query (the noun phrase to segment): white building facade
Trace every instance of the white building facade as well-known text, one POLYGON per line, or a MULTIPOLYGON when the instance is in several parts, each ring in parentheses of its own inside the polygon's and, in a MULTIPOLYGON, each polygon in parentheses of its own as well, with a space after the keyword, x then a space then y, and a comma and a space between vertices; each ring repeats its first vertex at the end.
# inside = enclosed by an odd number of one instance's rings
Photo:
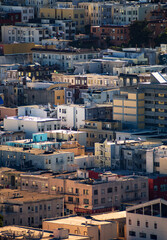
POLYGON ((85 106, 79 105, 60 105, 56 107, 57 113, 57 118, 60 119, 61 126, 64 126, 68 128, 80 128, 84 125, 85 117, 85 106))
POLYGON ((8 117, 4 119, 4 128, 5 130, 16 131, 22 131, 26 133, 26 138, 31 138, 33 133, 42 132, 52 130, 60 129, 60 122, 58 119, 52 118, 44 118, 24 116, 18 116, 20 117, 14 116, 16 117, 8 117))
POLYGON ((161 240, 166 240, 167 232, 167 227, 166 229, 167 221, 167 201, 166 201, 162 199, 157 199, 152 201, 141 204, 128 208, 127 207, 126 214, 126 218, 127 236, 126 240, 138 240, 142 239, 161 240))
POLYGON ((69 69, 73 69, 75 64, 78 62, 86 62, 92 60, 90 59, 95 59, 99 57, 100 55, 100 53, 99 52, 95 52, 89 51, 91 52, 84 51, 68 50, 64 51, 51 49, 44 49, 34 48, 36 49, 32 49, 33 57, 33 61, 36 62, 37 62, 42 65, 56 65, 60 67, 60 69, 65 71, 69 69))
POLYGON ((40 27, 22 26, 15 26, 9 25, 11 26, 2 26, 1 31, 2 37, 2 41, 5 43, 22 42, 29 43, 33 42, 37 44, 41 44, 43 38, 49 38, 49 32, 47 28, 40 27))

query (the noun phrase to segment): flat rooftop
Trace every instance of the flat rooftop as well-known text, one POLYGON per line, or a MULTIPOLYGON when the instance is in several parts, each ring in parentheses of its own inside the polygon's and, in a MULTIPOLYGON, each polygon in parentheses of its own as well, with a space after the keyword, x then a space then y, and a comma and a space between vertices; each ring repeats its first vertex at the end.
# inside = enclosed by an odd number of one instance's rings
POLYGON ((97 221, 92 219, 88 219, 84 217, 76 216, 73 216, 69 217, 59 218, 54 220, 53 218, 53 220, 45 219, 47 220, 43 222, 46 222, 58 224, 63 224, 77 226, 81 226, 85 227, 85 225, 89 226, 96 225, 96 226, 100 225, 109 224, 109 222, 103 221, 97 221), (88 223, 85 223, 86 222, 88 223))
POLYGON ((23 150, 23 147, 17 147, 2 145, 0 145, 0 151, 16 152, 21 152, 30 154, 35 155, 41 155, 41 156, 43 155, 48 156, 46 155, 50 156, 52 155, 65 154, 70 153, 72 152, 67 152, 59 151, 61 152, 57 151, 53 152, 47 151, 40 149, 35 148, 31 149, 23 150))
POLYGON ((85 54, 83 53, 87 54, 96 53, 100 53, 100 51, 97 51, 89 49, 79 49, 81 50, 75 49, 77 50, 73 49, 72 50, 70 49, 66 49, 62 50, 54 49, 38 48, 33 48, 31 49, 33 53, 34 52, 36 51, 39 52, 51 52, 59 54, 70 54, 68 53, 73 54, 85 54))
MULTIPOLYGON (((56 239, 54 236, 52 231, 49 231, 41 229, 33 228, 29 227, 17 226, 5 226, 0 228, 0 236, 2 236, 13 237, 13 233, 15 235, 15 239, 25 239, 25 235, 30 239, 29 235, 30 233, 33 234, 34 238, 37 239, 43 239, 47 240, 56 239)), ((86 240, 90 239, 88 236, 84 236, 69 234, 68 237, 69 240, 86 240)))
POLYGON ((45 133, 55 133, 68 134, 72 134, 85 133, 85 132, 80 131, 66 130, 61 129, 59 130, 55 130, 45 131, 45 133))
POLYGON ((1 189, 0 194, 0 201, 1 203, 10 204, 21 204, 29 202, 36 202, 44 200, 52 200, 62 198, 64 198, 59 196, 54 195, 42 194, 34 192, 30 194, 30 193, 26 191, 22 191, 9 189, 1 189))
POLYGON ((7 117, 7 119, 14 120, 30 121, 38 122, 53 121, 60 121, 60 119, 52 118, 44 118, 29 116, 10 116, 12 117, 7 117))
POLYGON ((92 215, 92 218, 96 220, 103 221, 115 220, 119 219, 126 218, 126 211, 120 211, 116 212, 112 212, 95 215, 92 215))

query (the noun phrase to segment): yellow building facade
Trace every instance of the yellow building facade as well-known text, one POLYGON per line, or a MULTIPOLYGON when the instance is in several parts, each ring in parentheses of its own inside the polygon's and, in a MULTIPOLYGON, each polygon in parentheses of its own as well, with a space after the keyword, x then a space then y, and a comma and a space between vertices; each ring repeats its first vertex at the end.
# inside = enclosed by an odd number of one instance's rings
POLYGON ((85 10, 80 8, 58 8, 54 9, 46 8, 41 8, 40 11, 40 17, 43 18, 51 18, 59 20, 71 20, 75 22, 76 24, 76 30, 79 31, 83 31, 85 26, 85 10))
POLYGON ((102 9, 103 11, 102 7, 103 3, 95 2, 82 2, 78 4, 79 7, 85 10, 85 24, 87 25, 91 24, 89 25, 101 25, 102 13, 102 9))
POLYGON ((94 144, 106 139, 109 141, 114 140, 115 138, 115 131, 117 130, 121 130, 122 128, 121 122, 117 121, 109 121, 109 122, 97 120, 86 120, 85 122, 85 126, 81 129, 79 130, 86 132, 87 134, 86 143, 87 147, 94 147, 94 144))
POLYGON ((65 90, 63 89, 59 90, 58 88, 58 90, 54 90, 55 96, 55 105, 60 105, 65 104, 65 90))
POLYGON ((26 53, 24 54, 29 53, 31 53, 31 49, 35 47, 35 44, 33 43, 13 43, 11 44, 1 44, 0 46, 3 50, 3 54, 5 55, 18 54, 24 53, 22 54, 26 53))
POLYGON ((136 88, 125 88, 120 90, 120 95, 114 96, 113 103, 113 119, 116 120, 121 121, 124 125, 133 127, 137 128, 142 129, 145 127, 144 118, 144 112, 145 114, 144 105, 144 93, 140 90, 136 88))

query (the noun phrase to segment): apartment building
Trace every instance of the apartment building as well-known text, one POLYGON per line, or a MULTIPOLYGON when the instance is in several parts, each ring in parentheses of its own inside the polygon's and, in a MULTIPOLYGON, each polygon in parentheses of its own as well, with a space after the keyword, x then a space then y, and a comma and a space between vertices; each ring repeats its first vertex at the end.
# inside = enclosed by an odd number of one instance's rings
POLYGON ((71 84, 72 85, 76 85, 92 87, 96 86, 97 87, 115 87, 119 85, 118 77, 105 74, 83 74, 75 75, 56 73, 52 73, 52 81, 61 82, 66 82, 71 84))
POLYGON ((165 128, 167 127, 166 118, 166 112, 167 110, 166 105, 167 87, 166 82, 167 84, 167 79, 161 74, 157 72, 153 73, 151 73, 151 82, 150 84, 144 83, 139 84, 139 88, 143 91, 144 95, 145 105, 145 126, 148 128, 152 127, 161 128, 165 128))
MULTIPOLYGON (((142 78, 142 74, 144 78, 145 74, 146 76, 150 81, 150 73, 155 72, 162 72, 164 68, 164 65, 160 65, 160 64, 158 65, 148 65, 132 66, 124 66, 124 68, 118 67, 114 67, 114 73, 118 72, 118 75, 131 75, 135 74, 139 76, 138 77, 142 78)), ((130 83, 132 82, 129 82, 129 84, 127 80, 127 86, 131 85, 130 83)), ((133 85, 135 82, 134 80, 134 82, 133 85)), ((128 76, 127 77, 128 79, 128 76)))
POLYGON ((122 129, 122 125, 120 121, 110 120, 112 119, 108 120, 107 118, 105 119, 99 119, 89 120, 85 120, 85 125, 79 130, 86 132, 87 136, 86 141, 87 139, 87 147, 94 147, 94 144, 105 140, 111 141, 115 139, 115 130, 116 132, 119 128, 120 130, 122 129))
MULTIPOLYGON (((53 84, 49 84, 38 82, 34 83, 27 83, 27 87, 25 88, 24 89, 24 99, 22 99, 22 103, 19 105, 46 105, 46 103, 51 103, 49 104, 56 105, 65 104, 67 99, 66 96, 67 96, 66 89, 68 86, 68 84, 62 83, 64 84, 59 83, 53 86, 53 84), (42 99, 41 97, 42 95, 42 99)), ((67 98, 71 101, 72 96, 70 94, 70 99, 69 97, 67 98)))
POLYGON ((57 114, 57 118, 60 119, 61 126, 64 126, 68 128, 77 128, 77 129, 84 125, 85 116, 86 108, 84 105, 60 105, 56 107, 57 114))
MULTIPOLYGON (((146 141, 140 139, 141 135, 137 135, 136 138, 138 140, 123 140, 109 141, 105 140, 102 144, 100 141, 99 143, 95 143, 95 157, 96 155, 95 164, 99 167, 110 167, 113 169, 123 169, 136 172, 142 172, 155 173, 156 171, 161 173, 163 167, 165 173, 167 168, 163 164, 163 160, 160 159, 165 156, 162 151, 166 149, 162 144, 161 141, 156 140, 154 141, 146 141), (161 164, 161 171, 160 168, 160 162, 161 164)), ((133 136, 128 138, 134 138, 133 136)))
POLYGON ((47 28, 40 27, 22 26, 16 26, 9 25, 11 26, 2 26, 1 29, 2 41, 5 43, 22 42, 29 43, 33 42, 36 44, 41 44, 43 38, 49 38, 49 32, 47 28))
POLYGON ((25 132, 21 131, 0 131, 0 145, 4 145, 7 141, 22 140, 25 139, 25 132))
POLYGON ((130 39, 129 36, 129 26, 127 25, 122 26, 114 25, 116 26, 110 25, 104 25, 100 26, 91 26, 91 35, 99 39, 99 46, 104 46, 104 43, 105 45, 107 41, 108 43, 109 44, 118 46, 127 45, 130 39))
POLYGON ((80 2, 82 3, 78 3, 78 7, 82 9, 84 9, 85 13, 85 25, 101 25, 102 21, 102 9, 103 3, 99 2, 80 2))
POLYGON ((95 89, 89 90, 91 89, 86 90, 82 90, 80 94, 81 99, 83 99, 85 105, 86 104, 104 104, 108 103, 108 106, 110 102, 111 104, 113 100, 113 96, 118 93, 119 93, 119 88, 108 88, 104 89, 106 88, 102 89, 95 89))
POLYGON ((0 237, 3 238, 7 238, 12 235, 15 236, 19 235, 19 239, 32 238, 34 239, 39 238, 42 240, 47 239, 52 239, 54 240, 55 238, 62 239, 67 238, 71 240, 90 240, 90 237, 86 236, 82 236, 69 234, 67 229, 62 228, 60 229, 54 229, 54 231, 45 231, 47 230, 32 227, 14 226, 5 226, 0 228, 0 237))
POLYGON ((96 155, 95 161, 95 165, 99 167, 109 167, 113 169, 120 169, 120 152, 119 148, 116 152, 116 147, 114 142, 110 141, 107 141, 107 139, 102 143, 96 143, 94 144, 95 148, 95 157, 96 155))
MULTIPOLYGON (((10 55, 19 56, 20 54, 20 58, 23 53, 24 53, 26 57, 27 54, 30 61, 31 57, 32 59, 31 49, 36 45, 33 43, 15 43, 11 44, 11 43, 9 44, 0 44, 1 51, 1 55, 6 56, 6 57, 10 55)), ((11 67, 17 64, 17 68, 13 69, 13 68, 6 69, 9 70, 13 70, 11 69, 15 70, 18 69, 20 62, 18 63, 15 62, 17 61, 13 61, 6 64, 6 66, 12 65, 11 66, 11 67)), ((6 78, 8 75, 7 71, 5 75, 6 78)), ((5 68, 5 63, 3 62, 1 66, 4 65, 5 68)), ((18 81, 18 78, 17 79, 18 81)))
MULTIPOLYGON (((164 75, 163 75, 158 72, 152 72, 150 76, 150 83, 146 82, 142 82, 142 78, 140 75, 141 82, 138 83, 140 87, 133 87, 129 86, 121 88, 120 95, 114 96, 113 105, 113 119, 121 120, 125 125, 132 124, 136 128, 144 128, 144 126, 147 128, 157 128, 161 129, 167 127, 165 114, 166 112, 166 97, 167 93, 166 86, 167 80, 164 75), (131 111, 133 108, 133 112, 131 111)), ((127 85, 133 84, 138 81, 136 77, 130 80, 130 77, 125 79, 127 85)))
POLYGON ((22 13, 21 14, 21 22, 24 23, 29 22, 29 20, 34 19, 34 9, 33 7, 23 6, 14 6, 0 5, 0 11, 5 12, 10 11, 19 13, 18 12, 22 13))
POLYGON ((55 111, 55 110, 51 105, 49 102, 48 105, 30 105, 22 106, 18 107, 18 116, 32 116, 36 117, 45 118, 49 117, 52 118, 56 116, 55 111))
POLYGON ((53 130, 60 129, 60 120, 53 118, 44 118, 29 116, 13 116, 15 117, 10 117, 4 118, 4 128, 5 130, 14 131, 24 131, 26 134, 26 138, 31 138, 33 133, 42 132, 49 130, 53 130))
POLYGON ((166 183, 167 179, 166 175, 162 175, 158 174, 157 175, 153 174, 154 175, 150 175, 148 180, 149 184, 149 200, 153 200, 159 198, 161 198, 167 200, 167 187, 166 183))
POLYGON ((81 145, 86 146, 86 133, 81 131, 67 130, 59 129, 61 130, 58 130, 46 131, 48 140, 63 142, 64 141, 76 141, 81 145))
POLYGON ((10 108, 2 106, 0 108, 0 118, 2 121, 5 117, 10 116, 17 116, 18 110, 18 108, 10 108))
POLYGON ((17 171, 14 169, 5 167, 1 167, 0 170, 0 184, 1 188, 5 188, 16 189, 20 188, 20 184, 21 180, 20 179, 20 175, 24 173, 23 172, 17 171))
MULTIPOLYGON (((27 77, 34 80, 49 80, 51 76, 51 72, 52 74, 55 70, 55 66, 48 66, 50 67, 41 66, 37 64, 28 64, 30 65, 23 66, 19 66, 16 73, 18 78, 17 79, 19 78, 20 81, 25 78, 27 77)), ((33 47, 36 45, 31 46, 33 47)))
POLYGON ((43 229, 48 230, 52 230, 52 231, 56 228, 62 228, 68 229, 68 230, 70 234, 74 234, 86 236, 90 237, 93 240, 107 240, 115 238, 117 236, 117 232, 116 231, 117 227, 115 222, 103 221, 99 221, 92 219, 87 219, 86 217, 76 216, 72 216, 64 217, 60 219, 56 218, 51 220, 50 219, 46 219, 43 223, 43 229))
POLYGON ((104 50, 103 55, 103 60, 115 60, 126 61, 125 64, 122 61, 122 67, 124 67, 127 63, 137 65, 148 65, 148 57, 145 56, 144 52, 141 51, 137 52, 136 50, 132 49, 127 49, 123 51, 117 51, 109 49, 108 50, 104 50))
POLYGON ((155 4, 134 4, 128 3, 130 4, 115 4, 113 7, 113 24, 120 25, 124 25, 132 23, 132 22, 137 20, 138 21, 144 21, 147 17, 150 12, 158 6, 155 4))
POLYGON ((58 1, 54 0, 25 0, 25 2, 26 6, 30 6, 34 8, 35 12, 35 16, 38 17, 40 14, 40 9, 44 7, 45 8, 49 7, 53 7, 56 6, 56 2, 58 1))
POLYGON ((44 46, 49 45, 53 45, 58 49, 63 49, 68 48, 70 41, 71 40, 59 39, 55 39, 49 38, 51 39, 43 39, 42 41, 42 45, 46 45, 44 46))
POLYGON ((3 224, 4 226, 9 225, 19 225, 36 227, 40 227, 42 224, 42 219, 50 217, 48 218, 54 217, 63 216, 64 208, 64 202, 63 197, 44 194, 35 193, 31 194, 25 191, 14 190, 8 189, 1 189, 1 193, 3 197, 1 198, 0 205, 0 212, 3 217, 3 224))
POLYGON ((148 28, 152 33, 154 37, 154 39, 160 35, 160 34, 164 33, 164 32, 167 27, 167 19, 166 21, 163 17, 163 19, 152 20, 148 21, 148 28))
POLYGON ((58 149, 60 146, 60 144, 58 142, 48 141, 46 133, 36 133, 32 134, 32 139, 17 140, 5 142, 7 143, 4 144, 9 146, 16 147, 22 147, 24 149, 30 149, 34 148, 41 149, 45 150, 49 148, 49 149, 54 148, 58 149))
POLYGON ((42 65, 57 65, 58 68, 65 71, 73 69, 75 64, 78 62, 86 62, 92 60, 90 59, 94 59, 99 58, 100 54, 100 52, 99 51, 85 50, 87 49, 79 50, 74 50, 76 49, 69 50, 71 49, 65 50, 60 50, 41 48, 33 48, 32 51, 33 57, 33 61, 36 62, 40 63, 42 65))
POLYGON ((118 177, 117 175, 110 173, 105 173, 101 175, 100 179, 94 180, 90 178, 88 172, 84 170, 78 170, 77 174, 75 173, 66 174, 62 174, 50 176, 48 174, 40 175, 21 175, 21 189, 25 191, 30 191, 32 190, 38 192, 52 194, 60 194, 64 196, 65 206, 65 213, 66 215, 75 213, 86 214, 100 213, 120 208, 122 203, 133 202, 148 201, 148 181, 147 177, 136 176, 132 176, 118 177), (46 190, 43 184, 44 182, 49 186, 46 190), (31 187, 33 182, 34 182, 34 187, 31 187))
POLYGON ((166 231, 167 213, 167 201, 166 201, 162 199, 157 199, 142 204, 136 205, 132 207, 127 208, 126 213, 127 238, 127 240, 140 239, 152 239, 157 240, 159 239, 164 240, 166 239, 166 235, 167 229, 166 231))
MULTIPOLYGON (((76 32, 76 23, 72 20, 65 19, 61 20, 58 20, 50 18, 40 18, 42 19, 37 19, 33 20, 26 24, 27 26, 36 27, 36 28, 41 27, 48 30, 49 34, 49 38, 53 39, 52 40, 52 43, 57 40, 62 40, 60 39, 69 40, 73 40, 75 36, 76 32), (55 38, 57 39, 54 39, 55 38)), ((46 38, 42 39, 45 40, 46 38)))
POLYGON ((113 97, 113 119, 118 121, 118 120, 122 122, 123 126, 129 127, 132 128, 144 128, 145 125, 144 116, 145 111, 144 106, 144 95, 143 91, 135 87, 125 87, 120 89, 120 94, 113 97))
POLYGON ((90 119, 97 119, 98 117, 102 119, 105 119, 106 116, 108 119, 112 119, 112 106, 107 104, 106 105, 101 104, 92 106, 88 106, 75 104, 71 104, 69 105, 60 105, 56 107, 57 114, 57 118, 61 120, 61 126, 65 126, 68 128, 76 128, 78 129, 82 127, 83 129, 85 122, 85 120, 90 119))
POLYGON ((71 21, 75 22, 77 32, 84 31, 85 23, 85 11, 83 9, 77 8, 41 8, 40 11, 40 18, 50 18, 60 20, 73 20, 71 21))
POLYGON ((33 169, 31 168, 38 169, 42 169, 55 171, 63 171, 68 170, 68 165, 69 165, 73 164, 74 160, 74 153, 69 151, 62 151, 62 152, 50 150, 34 149, 36 148, 30 149, 25 149, 20 147, 4 146, 0 146, 0 150, 1 160, 0 165, 6 167, 10 167, 24 169, 33 169))
POLYGON ((7 24, 11 25, 15 25, 16 22, 21 22, 21 12, 17 12, 9 10, 10 11, 2 11, 0 8, 0 25, 4 25, 7 24))

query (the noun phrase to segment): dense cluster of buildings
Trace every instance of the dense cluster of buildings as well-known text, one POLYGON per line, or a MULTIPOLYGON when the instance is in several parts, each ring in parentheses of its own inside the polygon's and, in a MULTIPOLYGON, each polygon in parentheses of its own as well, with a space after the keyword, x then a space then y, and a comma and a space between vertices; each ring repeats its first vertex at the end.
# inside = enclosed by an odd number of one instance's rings
POLYGON ((167 5, 165 0, 157 1, 152 0, 126 1, 86 1, 77 0, 69 2, 62 2, 54 0, 0 0, 0 239, 59 239, 82 240, 138 240, 142 239, 161 240, 166 240, 167 231, 165 227, 167 222, 167 84, 167 5))

